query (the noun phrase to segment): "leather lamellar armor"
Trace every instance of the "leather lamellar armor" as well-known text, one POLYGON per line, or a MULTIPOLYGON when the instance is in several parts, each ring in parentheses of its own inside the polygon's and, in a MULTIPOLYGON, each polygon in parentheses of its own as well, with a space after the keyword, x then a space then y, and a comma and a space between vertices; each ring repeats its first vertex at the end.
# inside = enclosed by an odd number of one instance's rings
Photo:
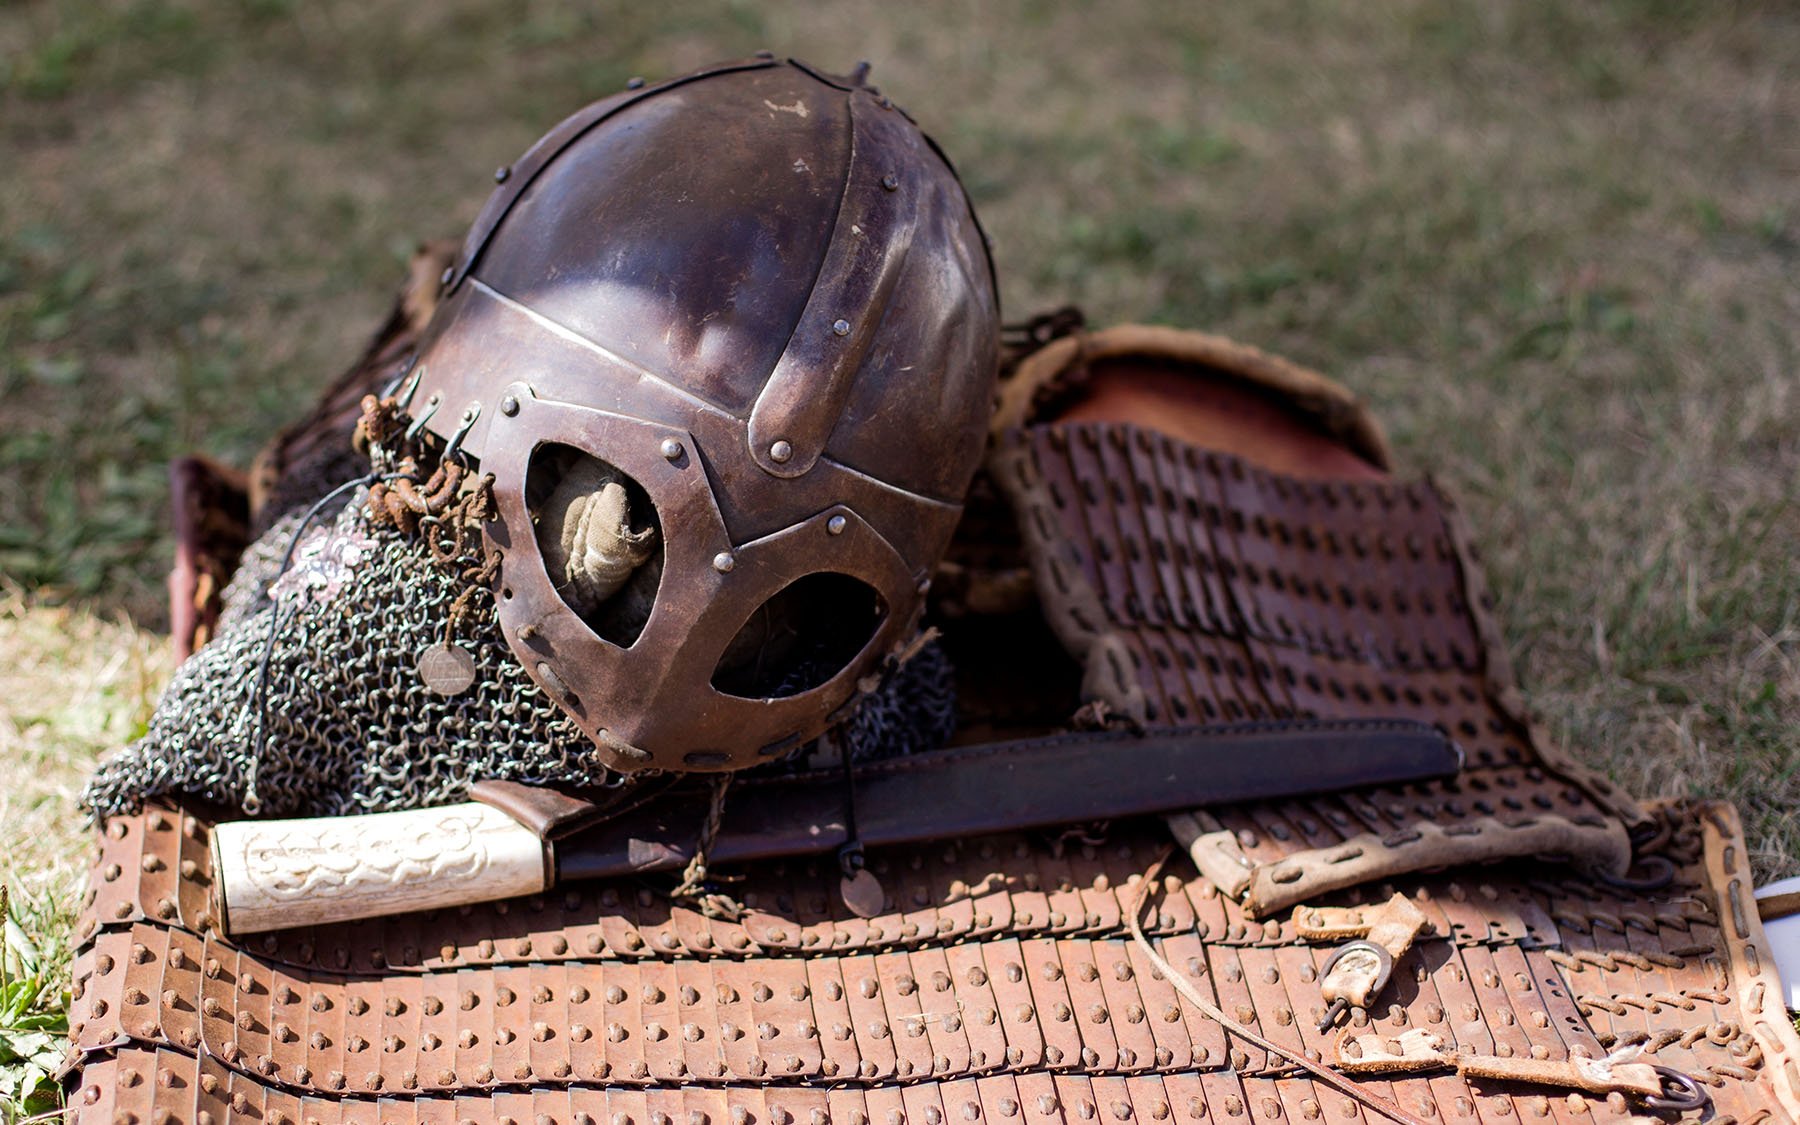
MULTIPOLYGON (((833 892, 839 866, 808 856, 743 864, 729 887, 744 909, 729 917, 665 895, 643 874, 582 880, 508 901, 230 938, 208 899, 218 874, 204 818, 162 805, 103 823, 73 971, 71 1111, 78 1122, 442 1122, 643 1125, 1140 1125, 1705 1121, 1745 1125, 1800 1116, 1800 1049, 1750 891, 1742 829, 1724 805, 1635 803, 1575 766, 1525 720, 1460 522, 1435 488, 1369 476, 1388 462, 1379 427, 1342 387, 1256 351, 1198 334, 1128 327, 1057 340, 1005 383, 994 451, 934 592, 947 643, 1007 659, 957 662, 966 725, 1014 732, 1043 723, 1046 703, 1153 727, 1170 717, 1285 726, 1380 715, 1439 723, 1463 744, 1467 767, 1454 778, 1196 809, 1171 856, 1169 828, 1146 817, 1046 831, 947 832, 938 841, 871 848, 868 860, 884 891, 879 914, 864 918, 833 892), (1128 391, 1164 383, 1230 382, 1279 401, 1363 464, 1273 466, 1268 439, 1252 452, 1202 443, 1177 423, 1195 399, 1166 386, 1151 432, 1132 419, 1128 391), (1391 959, 1364 995, 1353 968, 1375 945, 1391 959)), ((392 878, 433 881, 444 868, 419 862, 392 878)))
POLYGON ((781 755, 828 729, 887 657, 913 637, 923 597, 981 455, 998 354, 997 296, 984 238, 953 169, 912 121, 870 86, 763 58, 714 68, 595 103, 556 127, 507 170, 465 242, 402 395, 415 418, 493 478, 498 517, 485 526, 489 550, 502 556, 498 604, 503 635, 528 672, 595 742, 612 769, 731 770, 781 755))

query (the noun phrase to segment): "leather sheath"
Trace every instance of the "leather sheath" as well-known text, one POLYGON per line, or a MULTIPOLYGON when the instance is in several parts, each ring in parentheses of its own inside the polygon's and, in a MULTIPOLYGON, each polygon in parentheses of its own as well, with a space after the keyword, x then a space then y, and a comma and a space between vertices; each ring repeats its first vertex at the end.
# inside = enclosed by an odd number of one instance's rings
MULTIPOLYGON (((1095 821, 1265 797, 1303 797, 1360 782, 1403 784, 1456 774, 1462 751, 1433 728, 1417 723, 1366 721, 1273 724, 1076 733, 928 752, 858 767, 852 775, 857 839, 870 847, 1095 821)), ((503 782, 477 784, 470 796, 505 811, 545 839, 558 881, 681 868, 691 858, 706 811, 706 795, 670 794, 588 827, 580 823, 590 805, 564 794, 503 782)), ((745 779, 736 785, 707 860, 714 865, 828 853, 848 842, 845 780, 841 769, 745 779)))
MULTIPOLYGON (((241 944, 219 938, 207 916, 208 824, 170 808, 104 824, 74 968, 72 1120, 82 1123, 417 1122, 650 1125, 1088 1122, 1223 1125, 1379 1122, 1381 1118, 1226 1032, 1183 1001, 1125 933, 1149 864, 1168 849, 1161 823, 1134 820, 1077 840, 1016 833, 873 850, 868 858, 889 893, 881 916, 859 920, 838 903, 831 860, 757 863, 731 890, 747 907, 739 920, 705 918, 635 878, 581 881, 544 895, 462 909, 260 935, 241 944)), ((1708 1095, 1711 1122, 1795 1120, 1797 1038, 1787 1018, 1754 904, 1737 817, 1723 804, 1654 805, 1639 865, 1670 875, 1660 890, 1626 889, 1535 861, 1398 878, 1379 886, 1322 896, 1315 905, 1355 908, 1404 893, 1430 921, 1373 1007, 1323 1035, 1319 973, 1333 946, 1304 941, 1293 918, 1253 919, 1177 857, 1151 889, 1143 916, 1151 945, 1213 1003, 1274 1042, 1334 1064, 1421 1030, 1475 1056, 1551 1061, 1641 1047, 1641 1059, 1690 1075, 1708 1095)), ((1627 1097, 1460 1076, 1442 1068, 1361 1075, 1355 1081, 1417 1116, 1458 1125, 1642 1120, 1648 1107, 1627 1097)))

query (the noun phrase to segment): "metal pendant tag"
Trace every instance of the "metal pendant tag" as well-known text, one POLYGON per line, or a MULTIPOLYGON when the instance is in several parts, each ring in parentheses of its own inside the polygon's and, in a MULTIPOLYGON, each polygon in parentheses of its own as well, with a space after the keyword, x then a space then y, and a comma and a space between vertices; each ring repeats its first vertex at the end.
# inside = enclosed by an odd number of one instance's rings
POLYGON ((475 659, 467 650, 455 644, 440 642, 422 650, 417 659, 417 670, 426 687, 435 693, 446 696, 455 696, 468 689, 474 682, 476 671, 475 659))
POLYGON ((866 868, 861 868, 840 880, 840 894, 847 908, 859 918, 868 919, 881 915, 885 904, 885 891, 876 876, 866 868))

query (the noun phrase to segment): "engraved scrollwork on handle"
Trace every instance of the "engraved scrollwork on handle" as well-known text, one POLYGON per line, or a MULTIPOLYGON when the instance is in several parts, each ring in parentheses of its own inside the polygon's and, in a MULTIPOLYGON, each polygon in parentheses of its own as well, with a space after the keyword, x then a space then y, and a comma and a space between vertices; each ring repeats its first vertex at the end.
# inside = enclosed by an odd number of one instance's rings
POLYGON ((309 820, 228 822, 214 827, 216 898, 222 930, 240 934, 500 899, 544 890, 550 875, 546 846, 536 833, 492 807, 469 803, 445 808, 309 820))
POLYGON ((396 887, 431 880, 480 876, 492 859, 485 837, 514 826, 495 826, 479 813, 459 808, 432 810, 440 815, 410 817, 400 822, 381 822, 356 833, 356 848, 344 848, 345 830, 329 820, 270 823, 263 830, 252 832, 243 843, 245 874, 259 891, 275 899, 337 895, 373 886, 396 887))

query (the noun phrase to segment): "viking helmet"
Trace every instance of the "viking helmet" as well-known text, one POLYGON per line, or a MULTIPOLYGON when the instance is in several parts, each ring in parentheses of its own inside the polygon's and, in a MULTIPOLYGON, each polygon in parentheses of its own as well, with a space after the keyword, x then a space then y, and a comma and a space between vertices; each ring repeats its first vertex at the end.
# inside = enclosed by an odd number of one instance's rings
POLYGON ((803 64, 761 57, 626 91, 564 120, 508 169, 469 234, 402 394, 413 417, 493 478, 496 516, 485 525, 488 548, 502 556, 496 595, 501 630, 528 672, 593 740, 614 769, 731 770, 779 756, 824 732, 852 706, 885 660, 914 637, 928 580, 950 537, 982 450, 998 358, 997 294, 985 240, 953 168, 903 111, 859 79, 826 75, 803 64))

